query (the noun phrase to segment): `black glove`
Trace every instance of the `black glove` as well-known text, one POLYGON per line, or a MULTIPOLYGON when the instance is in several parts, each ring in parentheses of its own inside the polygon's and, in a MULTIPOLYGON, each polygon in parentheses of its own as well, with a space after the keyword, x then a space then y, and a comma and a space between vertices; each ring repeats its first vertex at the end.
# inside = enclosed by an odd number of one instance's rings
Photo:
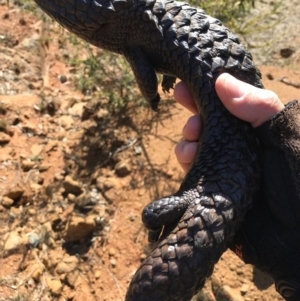
POLYGON ((230 247, 246 263, 250 263, 271 276, 275 282, 276 290, 288 301, 300 301, 300 106, 296 100, 286 105, 284 110, 279 113, 269 121, 256 129, 257 134, 262 146, 263 156, 263 165, 262 190, 256 199, 252 208, 248 213, 230 247))

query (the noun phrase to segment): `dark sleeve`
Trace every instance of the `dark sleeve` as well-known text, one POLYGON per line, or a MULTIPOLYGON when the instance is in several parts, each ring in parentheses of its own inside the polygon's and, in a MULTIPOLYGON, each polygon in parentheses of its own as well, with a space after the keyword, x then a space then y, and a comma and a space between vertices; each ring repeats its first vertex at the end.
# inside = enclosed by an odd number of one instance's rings
MULTIPOLYGON (((276 266, 271 273, 275 281, 276 290, 288 301, 293 301, 300 300, 300 260, 299 239, 300 233, 299 229, 300 219, 300 105, 296 99, 286 105, 284 110, 280 112, 270 120, 256 129, 257 134, 263 147, 263 168, 264 172, 263 177, 263 198, 267 201, 268 207, 271 211, 272 215, 267 218, 273 221, 271 224, 276 234, 276 240, 280 240, 283 243, 282 250, 285 255, 276 266), (277 219, 283 228, 277 225, 276 221, 277 219)), ((280 243, 275 243, 274 247, 280 248, 280 243)), ((272 251, 276 254, 276 250, 272 251)))
POLYGON ((296 224, 300 223, 300 106, 296 100, 287 104, 284 110, 275 115, 273 118, 256 129, 257 134, 263 147, 263 180, 264 194, 270 208, 274 215, 284 224, 288 227, 294 228, 296 224))
POLYGON ((300 301, 300 295, 300 107, 297 101, 293 101, 286 105, 284 110, 256 129, 262 148, 262 159, 263 171, 261 191, 257 196, 252 208, 247 214, 244 221, 229 248, 244 259, 245 263, 250 263, 271 276, 275 282, 276 289, 286 301, 300 301))

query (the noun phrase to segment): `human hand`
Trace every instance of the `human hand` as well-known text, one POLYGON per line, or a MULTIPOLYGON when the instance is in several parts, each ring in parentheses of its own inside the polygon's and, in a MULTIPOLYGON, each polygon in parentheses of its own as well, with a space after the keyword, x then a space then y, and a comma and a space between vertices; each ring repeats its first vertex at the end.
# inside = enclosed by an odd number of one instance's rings
MULTIPOLYGON (((221 74, 216 82, 216 90, 225 107, 233 114, 239 118, 252 124, 253 127, 256 127, 268 120, 282 110, 283 110, 284 106, 280 101, 277 95, 273 91, 259 89, 238 80, 228 74, 221 74)), ((176 145, 175 152, 178 161, 185 172, 187 172, 195 156, 201 131, 201 121, 198 110, 194 101, 185 84, 181 82, 182 83, 177 84, 174 91, 175 100, 193 113, 194 115, 188 119, 188 120, 182 131, 183 139, 176 145)))
MULTIPOLYGON (((221 74, 216 83, 216 90, 225 107, 234 115, 250 123, 256 130, 261 141, 263 155, 262 161, 263 171, 262 188, 254 203, 253 207, 249 212, 230 246, 233 251, 247 263, 250 263, 272 276, 275 281, 277 291, 288 301, 300 301, 300 181, 299 177, 300 171, 300 108, 297 103, 293 103, 285 110, 277 95, 271 91, 259 89, 239 81, 227 74, 221 74)), ((183 140, 178 143, 175 150, 178 161, 186 173, 195 156, 199 138, 201 134, 201 123, 196 106, 185 85, 181 83, 176 86, 174 94, 175 100, 195 114, 187 122, 183 130, 183 140)))

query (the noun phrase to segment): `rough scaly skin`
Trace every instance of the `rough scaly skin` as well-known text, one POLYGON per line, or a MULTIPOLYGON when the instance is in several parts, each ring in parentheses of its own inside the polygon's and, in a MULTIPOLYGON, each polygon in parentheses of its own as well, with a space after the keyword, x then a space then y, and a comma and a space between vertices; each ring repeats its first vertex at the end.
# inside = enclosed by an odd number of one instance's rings
POLYGON ((202 116, 204 128, 195 161, 176 194, 153 202, 144 209, 142 216, 144 224, 149 230, 149 240, 160 241, 137 271, 129 287, 126 297, 126 301, 160 301, 189 300, 203 285, 206 279, 212 273, 214 265, 226 249, 257 192, 260 178, 258 144, 250 126, 230 114, 222 105, 215 91, 215 80, 220 73, 227 72, 240 79, 257 87, 262 87, 260 73, 253 64, 251 54, 239 44, 239 39, 217 20, 207 15, 201 10, 190 7, 189 4, 166 0, 34 0, 42 9, 70 31, 98 47, 124 55, 130 64, 142 93, 155 111, 160 98, 157 92, 157 84, 156 72, 164 74, 162 86, 167 91, 172 88, 176 78, 183 80, 188 86, 194 97, 202 116))

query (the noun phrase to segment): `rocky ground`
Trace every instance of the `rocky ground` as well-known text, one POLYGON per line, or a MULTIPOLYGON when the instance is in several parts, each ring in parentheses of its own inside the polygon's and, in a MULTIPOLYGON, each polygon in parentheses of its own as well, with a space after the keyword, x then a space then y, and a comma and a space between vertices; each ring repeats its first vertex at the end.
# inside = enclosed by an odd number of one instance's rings
MULTIPOLYGON (((154 114, 147 109, 132 105, 117 114, 109 114, 104 100, 81 94, 74 86, 76 70, 65 58, 73 56, 76 50, 64 43, 68 35, 55 24, 43 21, 38 12, 32 13, 20 7, 17 1, 7 6, 6 1, 0 1, 0 222, 0 300, 31 301, 55 301, 72 300, 101 301, 122 300, 132 275, 149 250, 147 243, 147 234, 141 223, 140 213, 143 207, 152 200, 176 190, 183 176, 173 154, 174 144, 181 138, 181 129, 189 113, 173 103, 167 105, 167 98, 159 114, 154 114)), ((228 250, 216 266, 214 274, 198 297, 197 301, 283 301, 275 291, 271 279, 252 267, 246 265, 228 250)), ((283 19, 275 30, 278 35, 281 28, 293 28, 288 40, 277 42, 272 51, 253 50, 258 61, 270 64, 260 66, 266 87, 278 93, 284 103, 299 95, 300 76, 297 70, 299 59, 299 35, 294 34, 300 19, 296 18, 298 1, 291 2, 289 19, 285 9, 273 17, 283 19)), ((265 34, 259 34, 258 42, 267 39, 265 34)), ((267 2, 260 7, 262 11, 271 3, 267 2)), ((245 40, 252 41, 254 36, 250 36, 245 40)))

